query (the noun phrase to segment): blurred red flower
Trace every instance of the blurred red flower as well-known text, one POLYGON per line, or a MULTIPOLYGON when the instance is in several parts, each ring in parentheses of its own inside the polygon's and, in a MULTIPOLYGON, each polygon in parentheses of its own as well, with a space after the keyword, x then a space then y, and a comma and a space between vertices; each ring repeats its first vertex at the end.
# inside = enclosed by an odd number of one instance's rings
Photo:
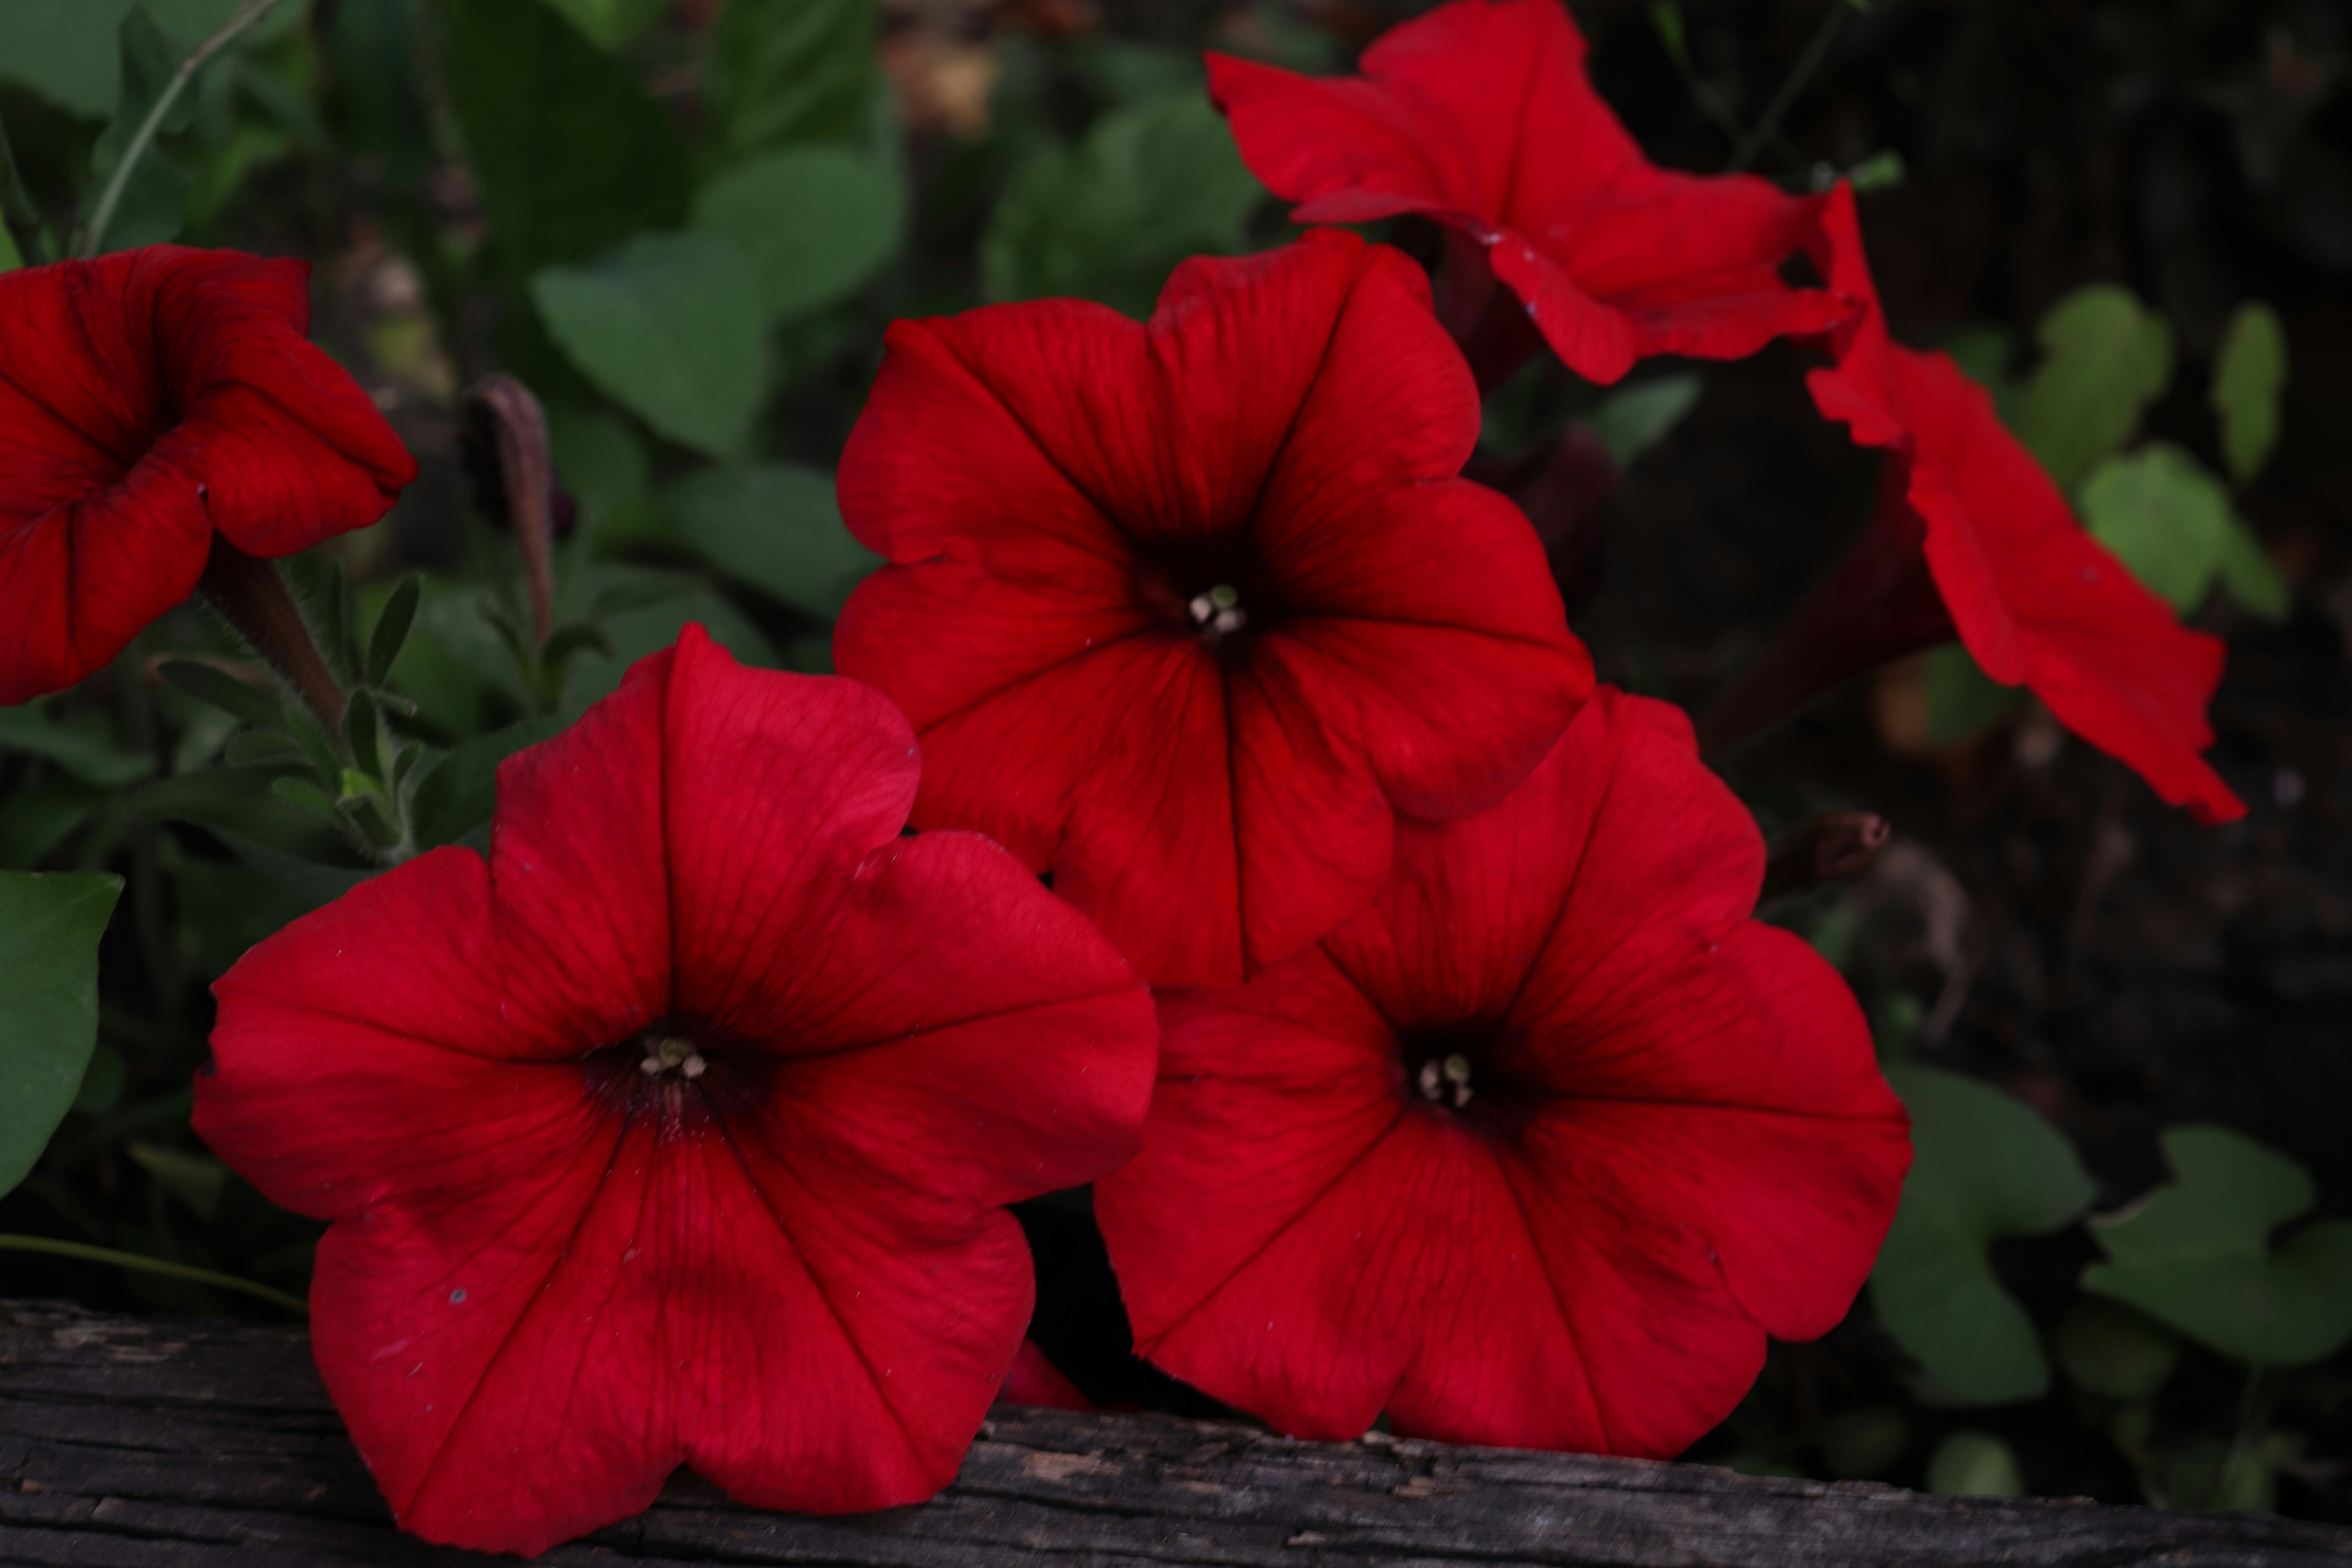
POLYGON ((417 471, 404 447, 348 374, 308 341, 308 266, 233 253, 161 246, 0 274, 0 706, 73 685, 110 660, 142 627, 193 594, 217 537, 252 556, 280 557, 379 520, 417 471))
POLYGON ((1385 1409, 1396 1432, 1457 1441, 1660 1456, 1675 1454, 1730 1411, 1759 1370, 1766 1337, 1812 1338, 1842 1319, 1890 1225, 1909 1157, 1906 1115, 1877 1070, 1864 1021, 1838 973, 1797 936, 1749 920, 1766 856, 1748 812, 1700 762, 1680 711, 1603 688, 1528 783, 1493 811, 1446 826, 1400 825, 1394 873, 1374 903, 1317 946, 1241 987, 1163 994, 1161 1070, 1140 1156, 1097 1184, 1097 1211, 1143 1354, 1170 1372, 1296 1436, 1353 1437, 1385 1409))
POLYGON ((756 1505, 831 1512, 914 1502, 947 1482, 1014 1358, 1031 1312, 1033 1268, 1007 1202, 1088 1180, 1131 1152, 1150 1088, 1155 1034, 1147 993, 1103 938, 995 846, 967 833, 900 837, 919 772, 911 733, 880 696, 850 681, 745 671, 693 627, 562 736, 504 764, 489 857, 445 847, 369 883, 258 946, 219 983, 215 1069, 198 1081, 194 1123, 205 1141, 278 1203, 335 1222, 320 1246, 312 1289, 314 1351, 328 1387, 404 1527, 445 1543, 530 1553, 645 1508, 680 1463, 756 1505))
POLYGON ((1870 532, 1813 607, 1851 626, 1865 613, 1849 591, 1867 579, 1896 595, 1939 595, 1951 626, 1977 663, 1994 681, 2030 688, 2063 726, 2138 771, 2168 803, 2186 805, 2204 823, 2235 820, 2246 808, 2200 754, 2214 739, 2204 714, 2226 660, 2221 639, 2190 630, 2078 522, 2057 485, 2001 423, 1990 396, 1943 353, 1918 353, 1892 341, 1874 290, 1850 186, 1840 185, 1823 209, 1821 262, 1833 287, 1866 308, 1833 336, 1834 365, 1811 371, 1808 384, 1823 416, 1847 425, 1855 442, 1891 453, 1870 532), (1915 569, 1899 580, 1889 566, 1897 560, 1915 569), (1915 570, 1923 554, 1932 589, 1915 570))
POLYGON ((859 586, 835 632, 836 667, 890 693, 921 734, 927 762, 915 822, 989 832, 1091 916, 1153 983, 1231 983, 1319 937, 1370 897, 1387 869, 1395 813, 1444 820, 1491 805, 1535 766, 1591 687, 1590 657, 1571 635, 1533 529, 1502 496, 1456 477, 1479 432, 1479 402, 1461 357, 1431 316, 1425 276, 1402 255, 1338 231, 1318 231, 1283 249, 1240 260, 1191 260, 1173 274, 1148 327, 1088 302, 1047 300, 892 326, 886 362, 840 468, 841 505, 853 533, 893 562, 859 586))
POLYGON ((1457 0, 1388 32, 1363 53, 1360 77, 1319 79, 1213 52, 1208 58, 1212 98, 1227 115, 1245 163, 1278 195, 1302 204, 1291 215, 1299 223, 1355 223, 1412 212, 1448 226, 1485 251, 1493 274, 1515 293, 1551 349, 1578 374, 1604 384, 1620 379, 1638 358, 1664 353, 1725 359, 1746 356, 1777 335, 1822 331, 1848 309, 1830 293, 1790 288, 1778 268, 1806 242, 1818 203, 1787 195, 1752 175, 1701 177, 1656 169, 1591 87, 1584 70, 1585 43, 1559 0, 1457 0))

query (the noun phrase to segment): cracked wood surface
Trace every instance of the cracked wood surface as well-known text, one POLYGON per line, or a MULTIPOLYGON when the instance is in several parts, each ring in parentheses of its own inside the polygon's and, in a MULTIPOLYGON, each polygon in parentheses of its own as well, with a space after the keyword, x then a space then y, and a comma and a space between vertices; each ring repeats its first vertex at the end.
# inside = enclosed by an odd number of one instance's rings
MULTIPOLYGON (((929 1504, 865 1516, 818 1519, 744 1510, 683 1473, 648 1513, 546 1554, 544 1563, 767 1563, 982 1567, 1046 1563, 1087 1568, 1141 1563, 1318 1568, 1377 1563, 1584 1565, 1979 1564, 2352 1568, 2352 1531, 2260 1515, 2181 1513, 2053 1501, 1942 1500, 1877 1485, 1744 1478, 1716 1468, 1474 1448, 1378 1438, 1346 1445, 1288 1441, 1241 1425, 998 1406, 983 1427, 955 1484, 929 1504)), ((0 1563, 127 1568, 289 1568, 295 1564, 434 1565, 490 1561, 399 1536, 324 1395, 299 1330, 200 1320, 112 1318, 54 1304, 0 1303, 0 1563)))

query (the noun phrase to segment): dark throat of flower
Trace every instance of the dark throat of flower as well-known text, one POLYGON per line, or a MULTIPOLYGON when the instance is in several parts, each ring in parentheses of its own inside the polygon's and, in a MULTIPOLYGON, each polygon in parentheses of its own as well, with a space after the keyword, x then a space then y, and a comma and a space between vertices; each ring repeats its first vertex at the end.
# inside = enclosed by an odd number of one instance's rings
POLYGON ((1529 1090, 1503 1067, 1508 1037, 1503 1026, 1489 1021, 1464 1021, 1410 1026, 1399 1032, 1398 1046, 1404 1097, 1411 1102, 1486 1127, 1513 1121, 1531 1098, 1529 1090))
POLYGON ((1142 595, 1173 633, 1194 639, 1225 663, 1241 662, 1255 640, 1278 623, 1283 610, 1282 596, 1268 574, 1253 563, 1239 540, 1191 550, 1171 550, 1144 566, 1140 574, 1142 595))
POLYGON ((754 1110, 769 1089, 768 1055, 732 1041, 691 1019, 664 1018, 624 1040, 586 1053, 581 1061, 591 1093, 612 1112, 650 1121, 662 1136, 684 1136, 714 1130, 727 1119, 754 1110))

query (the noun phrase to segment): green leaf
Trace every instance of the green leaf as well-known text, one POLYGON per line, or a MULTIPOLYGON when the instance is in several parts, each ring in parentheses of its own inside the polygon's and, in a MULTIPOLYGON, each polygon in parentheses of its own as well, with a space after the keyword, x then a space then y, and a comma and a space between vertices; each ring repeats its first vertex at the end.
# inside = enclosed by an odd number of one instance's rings
POLYGON ((687 149, 673 120, 625 69, 541 0, 467 0, 439 6, 444 72, 505 276, 518 280, 548 265, 580 262, 639 231, 672 227, 684 220, 691 179, 687 149))
POLYGON ((1938 746, 1955 745, 1983 731, 2014 708, 2021 700, 2021 691, 1990 679, 1961 644, 1954 643, 1936 647, 1924 657, 1922 668, 1929 741, 1938 746))
POLYGON ((1914 1391, 1932 1404, 1994 1405, 2038 1398, 2048 1387, 2049 1372, 2032 1321, 1993 1275, 1987 1251, 1995 1239, 2058 1230, 2084 1212, 2093 1197, 2093 1185, 2066 1139, 2022 1102, 1986 1083, 1931 1068, 1901 1065, 1886 1074, 1911 1113, 1915 1155, 1895 1219, 1870 1279, 1871 1297, 1885 1327, 1922 1370, 1914 1391))
POLYGON ((2128 456, 2107 458, 2092 471, 2081 490, 2081 508, 2091 532, 2118 557, 2144 585, 2182 612, 2201 604, 2221 570, 2236 520, 2225 488, 2188 452, 2167 442, 2150 442, 2128 456))
POLYGON ((668 0, 551 0, 553 5, 579 31, 600 47, 608 50, 619 49, 644 35, 659 22, 668 8, 668 0))
POLYGON ((825 306, 851 293, 899 247, 907 216, 905 185, 896 167, 882 159, 842 147, 811 146, 762 154, 721 174, 697 194, 692 226, 729 242, 747 261, 771 319, 780 320, 825 306))
POLYGON ((854 139, 866 124, 869 102, 877 84, 878 14, 875 0, 729 0, 706 36, 703 78, 709 139, 726 162, 784 142, 854 139))
POLYGON ((2265 620, 2278 623, 2287 618, 2291 606, 2291 590, 2258 537, 2242 520, 2233 517, 2220 563, 2221 583, 2229 595, 2248 611, 2265 620))
POLYGON ((551 716, 532 719, 466 742, 439 760, 416 785, 410 812, 416 847, 421 851, 458 841, 490 819, 495 808, 497 772, 500 763, 518 752, 552 738, 563 729, 565 721, 551 716))
POLYGON ((184 859, 173 869, 174 894, 184 926, 194 941, 190 960, 197 973, 211 978, 224 973, 252 946, 379 873, 380 868, 332 868, 273 850, 232 831, 215 830, 215 835, 236 858, 232 861, 184 859))
POLYGON ((2242 306, 2230 319, 2208 396, 2220 421, 2222 453, 2232 479, 2241 485, 2251 482, 2266 464, 2277 442, 2280 427, 2280 403, 2288 371, 2288 348, 2283 327, 2270 306, 2258 301, 2242 306))
POLYGON ((1671 432, 1696 405, 1704 391, 1703 378, 1695 373, 1662 374, 1612 391, 1598 404, 1588 423, 1609 451, 1620 470, 1623 470, 1671 432))
POLYGON ((797 466, 740 464, 716 467, 695 473, 664 489, 661 504, 678 530, 712 564, 736 579, 818 619, 828 621, 838 614, 853 587, 883 562, 851 537, 841 519, 830 475, 797 466))
POLYGON ((2131 1309, 2088 1295, 2074 1300, 2053 1336, 2052 1346, 2060 1365, 2078 1386, 2103 1397, 2128 1403, 2151 1399, 2168 1380, 2179 1359, 2180 1341, 2171 1331, 2131 1309))
POLYGON ((2087 1267, 2081 1280, 2084 1289, 2130 1305, 2224 1355, 2258 1365, 2297 1366, 2325 1359, 2352 1338, 2352 1222, 2328 1221, 2307 1226, 2274 1250, 2269 1244, 2273 1229, 2307 1213, 2316 1200, 2313 1182, 2303 1166, 2236 1132, 2214 1125, 2170 1129, 2162 1140, 2175 1180, 2118 1215, 2094 1217, 2091 1230, 2108 1260, 2087 1267))
POLYGON ((99 944, 123 884, 120 877, 86 873, 43 875, 0 871, 0 1194, 14 1189, 29 1173, 76 1097, 89 1063, 97 1034, 99 944))
POLYGON ((306 782, 315 776, 310 767, 261 764, 219 768, 152 784, 131 799, 131 815, 144 819, 184 821, 220 833, 234 833, 310 864, 360 869, 366 865, 348 834, 321 816, 285 800, 275 788, 280 781, 306 782))
POLYGON ((2069 490, 2097 460, 2118 450, 2137 426, 2144 405, 2161 392, 2170 378, 2172 350, 2170 331, 2162 319, 2151 316, 2127 289, 2096 283, 2078 289, 2059 301, 2040 321, 2036 336, 2045 353, 2018 404, 2018 435, 2062 487, 2069 490))
MULTIPOLYGON (((142 125, 174 78, 183 55, 142 6, 131 10, 120 25, 121 89, 115 112, 91 153, 94 186, 103 187, 127 154, 142 125)), ((104 234, 101 250, 128 249, 174 239, 183 226, 191 178, 161 147, 151 143, 131 174, 104 234)), ((184 131, 193 121, 200 99, 194 91, 183 91, 158 128, 163 136, 184 131)))
POLYGON ((110 723, 101 715, 84 712, 55 721, 46 716, 38 704, 0 709, 0 752, 11 752, 42 758, 85 784, 100 789, 117 788, 152 776, 155 769, 152 757, 126 751, 118 746, 110 723))
POLYGON ((1930 1457, 1925 1479, 1927 1490, 1932 1494, 1950 1496, 2011 1497, 2021 1495, 2025 1489, 2021 1468, 2013 1450, 2001 1438, 1977 1429, 1963 1429, 1948 1436, 1930 1457))
POLYGON ((0 797, 0 868, 32 870, 95 815, 106 795, 76 779, 60 774, 17 785, 0 797))
POLYGON ((9 0, 0 6, 0 79, 31 90, 61 108, 93 119, 107 114, 118 97, 117 30, 130 8, 130 0, 9 0))
POLYGON ((212 665, 194 659, 176 658, 163 664, 160 672, 171 685, 247 724, 264 728, 281 727, 285 721, 284 704, 274 690, 267 690, 236 678, 212 665))
POLYGON ((640 567, 600 564, 585 574, 582 589, 593 600, 625 607, 598 613, 610 642, 610 654, 581 650, 571 662, 562 693, 562 711, 574 716, 617 687, 628 668, 639 659, 674 644, 686 624, 698 623, 743 664, 774 668, 778 653, 755 623, 698 574, 669 572, 640 567))
MULTIPOLYGON (((93 119, 107 115, 120 94, 119 30, 135 0, 0 0, 0 81, 11 81, 74 113, 93 119)), ((224 25, 235 12, 239 0, 146 0, 146 8, 180 55, 224 25)), ((256 29, 256 37, 273 37, 299 24, 303 5, 288 2, 256 29)))
POLYGON ((591 267, 549 268, 531 279, 531 293, 552 337, 597 385, 667 437, 715 455, 730 454, 742 447, 763 391, 768 366, 761 301, 747 266, 726 243, 704 234, 643 235, 591 267))
POLYGON ((393 591, 374 624, 365 664, 364 679, 368 684, 380 686, 388 679, 411 631, 422 596, 422 580, 413 574, 403 579, 393 591))
POLYGON ((1138 317, 1147 316, 1171 268, 1188 255, 1233 252, 1265 193, 1241 162, 1230 132, 1204 94, 1190 91, 1156 97, 1098 119, 1077 147, 1045 146, 1016 170, 982 240, 980 258, 989 294, 999 300, 1071 295, 1102 300, 1138 317))

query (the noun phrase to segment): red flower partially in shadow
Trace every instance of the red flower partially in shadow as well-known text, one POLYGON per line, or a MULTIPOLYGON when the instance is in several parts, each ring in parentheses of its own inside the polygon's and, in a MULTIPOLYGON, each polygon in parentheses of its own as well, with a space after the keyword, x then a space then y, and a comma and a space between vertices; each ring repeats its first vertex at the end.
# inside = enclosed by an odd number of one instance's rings
POLYGON ((1875 293, 1850 187, 1840 185, 1826 205, 1819 250, 1833 286, 1866 308, 1832 340, 1835 364, 1811 372, 1808 384, 1822 415, 1848 426, 1855 443, 1888 451, 1875 512, 1860 541, 1708 721, 1711 749, 1727 724, 1746 732, 1840 679, 1895 656, 1958 637, 1985 673, 2000 684, 2028 687, 2066 728, 2137 771, 2163 798, 2210 824, 2242 817, 2245 807, 2200 754, 2215 739, 2204 714, 2226 661, 2221 639, 2190 630, 2078 522, 2056 483, 2001 423, 1990 396, 1944 354, 1915 352, 1892 341, 1875 293))
MULTIPOLYGON (((1616 382, 1639 358, 1665 353, 1723 359, 1744 357, 1777 335, 1822 331, 1848 310, 1833 295, 1790 287, 1778 270, 1812 232, 1817 205, 1748 175, 1698 177, 1653 166, 1586 78, 1584 42, 1559 0, 1455 0, 1391 30, 1363 53, 1360 77, 1319 79, 1214 53, 1208 55, 1211 97, 1228 118, 1245 163, 1276 195, 1299 203, 1297 223, 1354 223, 1411 213, 1440 222, 1478 249, 1568 368, 1596 383, 1616 382)), ((1486 301, 1475 296, 1445 304, 1449 323, 1466 337, 1486 301)))
POLYGON ((1700 762, 1679 710, 1603 689, 1527 784, 1493 811, 1453 824, 1400 826, 1394 873, 1374 903, 1317 946, 1241 987, 1163 994, 1161 1072, 1139 1157, 1097 1185, 1097 1212, 1143 1355, 1174 1374, 1299 1436, 1353 1437, 1385 1409, 1396 1432, 1456 1441, 1659 1456, 1675 1454, 1732 1409, 1760 1367, 1766 1335, 1810 1339, 1838 1322, 1864 1279, 1894 1214, 1910 1153, 1906 1114, 1877 1070, 1865 1022, 1838 974, 1798 937, 1748 919, 1765 868, 1764 844, 1746 809, 1700 762))
POLYGON ((440 1542, 530 1553, 643 1509, 681 1463, 754 1505, 820 1511, 873 1509, 924 1499, 950 1479, 1022 1343, 1034 1289, 1026 1243, 1003 1204, 1097 1176, 1132 1151, 1150 1091, 1155 1037, 1148 994, 1103 937, 996 847, 971 834, 899 834, 918 783, 913 737, 884 699, 852 681, 743 670, 693 626, 561 737, 504 763, 489 856, 447 847, 401 866, 260 944, 219 982, 214 1069, 198 1079, 194 1125, 212 1148, 280 1205, 330 1220, 311 1289, 314 1352, 328 1387, 403 1527, 440 1542))
POLYGON ((1533 769, 1591 687, 1591 658, 1570 633, 1534 531, 1506 499, 1456 476, 1477 439, 1480 404, 1460 356, 1430 314, 1425 277, 1400 253, 1320 230, 1285 248, 1244 259, 1188 261, 1170 279, 1149 326, 1079 300, 1003 306, 891 327, 886 362, 840 468, 841 507, 854 534, 893 563, 859 585, 835 631, 836 667, 888 692, 913 720, 928 762, 914 820, 989 832, 1090 915, 1154 984, 1234 982, 1322 935, 1370 896, 1387 869, 1395 813, 1444 820, 1490 805, 1533 769))
POLYGON ((73 685, 107 663, 146 625, 192 595, 217 543, 256 557, 284 556, 379 520, 417 472, 414 461, 368 397, 326 353, 306 341, 310 312, 306 264, 161 246, 0 274, 0 707, 73 685))

